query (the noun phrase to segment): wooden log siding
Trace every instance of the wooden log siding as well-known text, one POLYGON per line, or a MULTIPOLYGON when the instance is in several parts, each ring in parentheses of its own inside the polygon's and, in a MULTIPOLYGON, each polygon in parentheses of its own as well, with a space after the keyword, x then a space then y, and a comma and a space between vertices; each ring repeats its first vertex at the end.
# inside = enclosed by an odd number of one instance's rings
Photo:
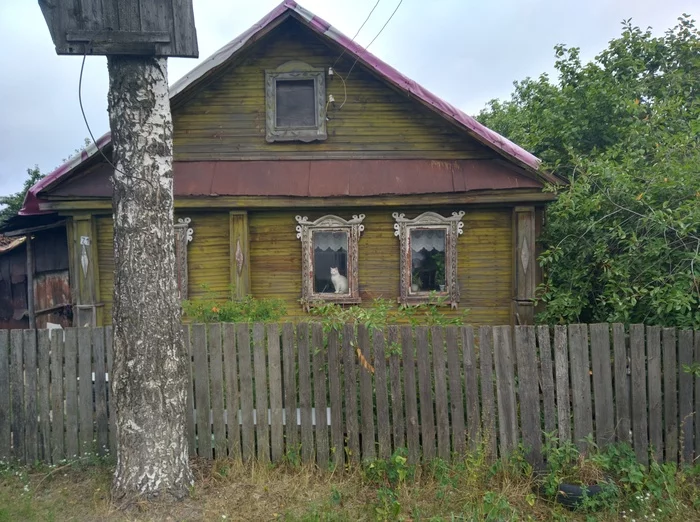
MULTIPOLYGON (((480 327, 477 346, 472 327, 389 327, 385 331, 347 324, 338 331, 324 332, 321 324, 216 324, 183 326, 192 352, 187 427, 191 454, 206 458, 253 459, 276 462, 295 455, 326 470, 376 457, 386 458, 399 448, 406 448, 411 462, 458 458, 475 449, 477 440, 486 441, 488 450, 505 456, 521 443, 532 451, 526 457, 539 465, 543 430, 556 431, 578 443, 589 433, 601 444, 630 440, 640 461, 645 462, 650 452, 660 461, 687 462, 700 458, 696 423, 687 423, 700 408, 698 385, 681 367, 698 357, 700 332, 653 327, 598 324, 548 327, 480 327), (630 333, 630 359, 628 376, 625 336, 630 333)), ((68 329, 63 332, 20 330, 0 332, 0 458, 55 463, 96 451, 115 451, 113 417, 106 385, 111 362, 111 328, 68 329)))

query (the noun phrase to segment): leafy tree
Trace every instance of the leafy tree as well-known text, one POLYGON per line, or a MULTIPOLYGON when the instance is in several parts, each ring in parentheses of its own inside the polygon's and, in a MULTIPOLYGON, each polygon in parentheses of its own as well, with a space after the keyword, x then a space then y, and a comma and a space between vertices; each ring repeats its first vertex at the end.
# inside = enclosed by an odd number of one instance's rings
POLYGON ((5 205, 0 211, 0 225, 5 223, 9 218, 17 214, 21 208, 28 190, 36 183, 45 176, 40 171, 38 165, 33 168, 27 169, 28 178, 24 182, 22 190, 6 196, 0 196, 0 205, 5 205))
POLYGON ((589 64, 581 64, 578 48, 555 47, 558 82, 554 85, 546 75, 516 83, 510 101, 491 101, 478 117, 481 122, 511 138, 544 159, 546 167, 569 176, 571 185, 556 189, 559 199, 549 207, 543 239, 545 248, 540 260, 547 277, 538 294, 548 307, 539 317, 542 322, 618 321, 700 328, 700 35, 694 21, 684 14, 677 25, 658 38, 625 20, 622 33, 589 64))

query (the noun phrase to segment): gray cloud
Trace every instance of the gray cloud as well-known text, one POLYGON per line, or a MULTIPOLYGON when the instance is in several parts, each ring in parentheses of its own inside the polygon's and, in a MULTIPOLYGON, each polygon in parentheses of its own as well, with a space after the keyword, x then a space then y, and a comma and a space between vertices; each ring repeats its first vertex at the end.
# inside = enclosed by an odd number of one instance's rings
MULTIPOLYGON (((511 93, 513 81, 552 71, 554 44, 561 43, 581 47, 584 60, 589 60, 619 34, 621 20, 629 18, 642 27, 652 26, 657 34, 669 28, 682 13, 697 14, 696 0, 590 0, 586 3, 558 0, 510 0, 483 2, 460 0, 404 1, 397 14, 369 50, 438 95, 474 115, 492 98, 505 98, 511 93)), ((88 134, 78 104, 78 80, 82 57, 56 57, 47 28, 37 2, 29 0, 1 0, 0 5, 0 80, 0 195, 16 191, 21 187, 27 168, 37 163, 43 172, 50 172, 78 148, 88 134)), ((193 0, 202 60, 256 22, 278 4, 278 0, 193 0)), ((83 103, 93 132, 97 138, 108 130, 107 101, 108 76, 105 57, 87 57, 83 81, 83 103)), ((376 0, 302 0, 301 4, 350 36, 354 35, 376 0)), ((382 0, 357 40, 362 46, 369 43, 393 11, 398 0, 382 0)), ((197 60, 170 59, 169 70, 171 83, 196 66, 197 60)))

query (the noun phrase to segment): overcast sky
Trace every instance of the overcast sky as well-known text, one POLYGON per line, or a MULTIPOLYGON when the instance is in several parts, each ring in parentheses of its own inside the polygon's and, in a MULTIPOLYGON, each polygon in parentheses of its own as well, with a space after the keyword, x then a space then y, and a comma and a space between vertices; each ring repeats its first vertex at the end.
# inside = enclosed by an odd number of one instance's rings
MULTIPOLYGON (((513 81, 552 71, 554 45, 560 43, 581 47, 583 60, 589 60, 606 47, 607 42, 620 34, 620 22, 628 17, 643 28, 651 26, 658 35, 673 26, 678 16, 686 12, 697 18, 699 10, 697 0, 404 0, 397 13, 369 50, 376 55, 439 96, 474 115, 491 99, 509 97, 513 81)), ((38 164, 43 173, 50 172, 82 145, 88 134, 78 104, 78 81, 82 57, 56 56, 48 30, 36 0, 0 0, 0 76, 0 195, 20 190, 28 167, 38 164)), ((279 0, 193 0, 201 60, 250 27, 278 4, 279 0)), ((87 57, 83 81, 83 101, 90 125, 96 138, 108 131, 107 100, 108 77, 105 57, 87 57)), ((352 38, 377 0, 304 0, 299 3, 352 38)), ((398 4, 398 0, 382 0, 356 40, 366 46, 376 35, 398 4)), ((199 62, 193 59, 170 59, 169 64, 170 82, 176 81, 199 62)))

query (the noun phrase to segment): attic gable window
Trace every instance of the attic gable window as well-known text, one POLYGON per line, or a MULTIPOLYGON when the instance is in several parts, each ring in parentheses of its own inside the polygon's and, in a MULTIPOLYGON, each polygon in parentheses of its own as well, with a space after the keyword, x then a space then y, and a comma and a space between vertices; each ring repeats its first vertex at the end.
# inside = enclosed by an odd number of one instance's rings
POLYGON ((304 62, 290 61, 271 71, 266 71, 266 138, 267 142, 286 141, 298 141, 307 142, 326 139, 325 100, 325 73, 323 68, 314 68, 304 62))

